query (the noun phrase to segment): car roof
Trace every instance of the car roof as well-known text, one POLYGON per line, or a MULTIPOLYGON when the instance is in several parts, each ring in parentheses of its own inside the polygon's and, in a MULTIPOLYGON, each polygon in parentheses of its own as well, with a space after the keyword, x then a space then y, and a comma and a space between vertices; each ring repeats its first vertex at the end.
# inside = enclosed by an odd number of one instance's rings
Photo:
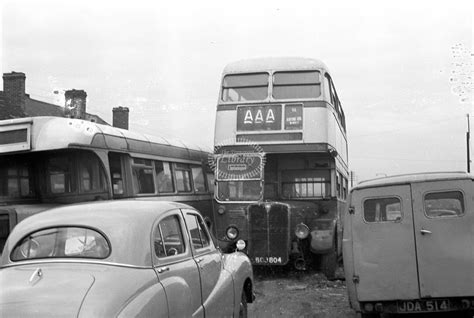
POLYGON ((151 266, 150 236, 153 224, 159 216, 168 211, 183 208, 194 209, 189 206, 181 203, 153 200, 146 200, 133 199, 127 200, 102 201, 91 203, 85 203, 63 206, 39 213, 25 219, 16 226, 10 235, 2 257, 2 264, 11 263, 8 255, 19 241, 28 234, 44 228, 64 226, 80 226, 93 228, 103 232, 110 242, 112 250, 111 255, 104 261, 135 266, 151 266))
POLYGON ((367 180, 361 182, 350 191, 358 190, 366 188, 375 187, 394 185, 417 183, 425 182, 438 181, 458 180, 467 179, 473 180, 474 176, 468 173, 464 172, 427 172, 423 173, 419 173, 390 176, 367 180))

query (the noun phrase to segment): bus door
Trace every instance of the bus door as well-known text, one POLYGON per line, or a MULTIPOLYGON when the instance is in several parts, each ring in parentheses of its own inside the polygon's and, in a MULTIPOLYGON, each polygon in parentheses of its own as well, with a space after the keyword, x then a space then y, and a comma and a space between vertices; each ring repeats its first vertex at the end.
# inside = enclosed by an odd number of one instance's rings
POLYGON ((474 231, 473 182, 469 180, 461 181, 452 181, 417 183, 413 184, 415 228, 419 275, 420 293, 422 298, 427 297, 448 297, 474 295, 474 231))
POLYGON ((353 279, 355 283, 358 301, 405 299, 418 298, 418 285, 416 261, 415 242, 413 232, 413 219, 411 199, 411 190, 409 185, 401 185, 373 188, 367 188, 352 192, 351 203, 353 210, 350 215, 352 226, 354 269, 354 275, 353 279))

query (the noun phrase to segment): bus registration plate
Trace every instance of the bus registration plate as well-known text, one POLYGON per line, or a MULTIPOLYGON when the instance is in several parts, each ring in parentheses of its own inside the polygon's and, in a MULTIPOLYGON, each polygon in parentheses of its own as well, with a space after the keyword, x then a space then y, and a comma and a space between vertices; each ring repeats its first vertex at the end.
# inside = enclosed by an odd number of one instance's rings
POLYGON ((280 257, 255 257, 253 261, 257 264, 282 264, 282 258, 280 257))
POLYGON ((427 300, 405 301, 397 301, 397 308, 399 313, 425 312, 434 312, 447 311, 451 310, 451 305, 448 299, 438 299, 434 300, 427 300))

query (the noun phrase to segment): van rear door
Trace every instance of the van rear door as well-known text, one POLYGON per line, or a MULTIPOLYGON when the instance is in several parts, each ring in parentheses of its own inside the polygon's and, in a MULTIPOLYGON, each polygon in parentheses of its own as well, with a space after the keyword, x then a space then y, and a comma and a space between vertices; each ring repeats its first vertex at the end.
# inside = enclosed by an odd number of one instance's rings
POLYGON ((409 185, 385 186, 384 187, 359 189, 353 192, 351 201, 354 208, 354 214, 352 214, 354 271, 358 301, 405 299, 415 299, 419 297, 414 234, 413 235, 413 218, 411 198, 411 189, 409 185))
POLYGON ((473 197, 474 189, 472 180, 417 183, 412 184, 414 202, 414 222, 419 274, 420 293, 421 297, 448 297, 474 295, 474 216, 473 197))

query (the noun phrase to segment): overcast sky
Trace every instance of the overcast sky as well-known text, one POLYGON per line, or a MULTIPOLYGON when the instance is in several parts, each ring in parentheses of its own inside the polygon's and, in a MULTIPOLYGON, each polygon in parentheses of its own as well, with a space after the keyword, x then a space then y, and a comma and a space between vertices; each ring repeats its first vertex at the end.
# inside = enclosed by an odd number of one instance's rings
POLYGON ((378 176, 425 171, 466 170, 466 146, 467 114, 471 114, 471 125, 474 129, 472 88, 473 6, 470 1, 394 1, 391 5, 384 1, 167 1, 157 5, 152 1, 74 1, 43 1, 3 0, 1 8, 1 73, 14 71, 26 73, 26 89, 32 98, 64 106, 64 89, 84 89, 88 95, 87 110, 111 123, 112 107, 125 106, 130 108, 130 129, 148 134, 172 136, 212 149, 216 105, 221 71, 227 63, 244 58, 272 56, 301 56, 321 59, 329 67, 345 112, 348 129, 350 171, 354 171, 358 181, 378 176))

